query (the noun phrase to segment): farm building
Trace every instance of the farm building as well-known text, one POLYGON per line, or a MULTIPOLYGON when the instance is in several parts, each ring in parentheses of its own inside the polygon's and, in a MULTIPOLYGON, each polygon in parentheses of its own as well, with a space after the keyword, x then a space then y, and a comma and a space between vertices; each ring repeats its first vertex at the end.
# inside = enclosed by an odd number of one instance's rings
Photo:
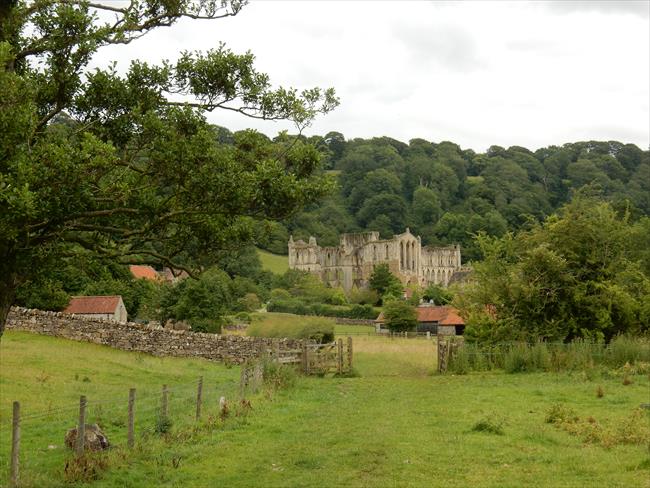
POLYGON ((73 314, 84 317, 96 319, 111 320, 122 323, 127 322, 127 312, 121 296, 117 295, 113 296, 78 296, 72 297, 68 306, 63 313, 73 314))
MULTIPOLYGON (((418 323, 417 332, 429 332, 434 335, 461 335, 464 333, 465 323, 458 313, 458 310, 453 307, 447 306, 436 306, 428 304, 422 304, 416 308, 418 323)), ((383 311, 377 318, 375 322, 381 326, 384 324, 383 311)))
POLYGON ((129 267, 130 271, 134 278, 139 279, 145 279, 153 281, 160 281, 161 278, 157 271, 151 266, 147 265, 130 265, 129 267))

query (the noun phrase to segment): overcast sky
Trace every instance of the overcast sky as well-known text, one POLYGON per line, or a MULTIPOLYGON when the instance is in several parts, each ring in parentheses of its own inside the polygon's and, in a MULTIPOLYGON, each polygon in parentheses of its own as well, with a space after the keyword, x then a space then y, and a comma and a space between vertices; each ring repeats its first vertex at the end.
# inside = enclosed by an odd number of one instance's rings
MULTIPOLYGON (((615 140, 634 143, 647 150, 650 143, 650 1, 475 2, 293 1, 252 0, 236 17, 212 21, 183 21, 170 28, 161 29, 130 45, 106 48, 95 60, 99 66, 114 58, 125 69, 130 59, 153 61, 176 58, 181 50, 208 50, 222 41, 235 52, 253 51, 258 69, 269 74, 273 83, 302 89, 315 86, 334 87, 342 103, 333 113, 319 118, 305 133, 309 135, 340 131, 346 138, 388 136, 407 142, 417 137, 436 142, 448 140, 481 152, 494 143, 501 146, 520 145, 531 149, 581 140, 615 140)), ((252 127, 272 136, 291 125, 253 120, 236 114, 215 112, 208 116, 210 121, 234 130, 252 127)))

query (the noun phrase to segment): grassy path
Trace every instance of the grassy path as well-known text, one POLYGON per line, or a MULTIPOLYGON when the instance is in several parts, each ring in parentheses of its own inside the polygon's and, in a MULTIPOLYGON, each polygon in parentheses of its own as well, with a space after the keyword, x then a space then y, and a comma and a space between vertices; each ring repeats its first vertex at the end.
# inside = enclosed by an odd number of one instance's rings
MULTIPOLYGON (((173 405, 174 429, 166 441, 152 433, 140 437, 134 453, 118 448, 110 453, 111 466, 99 480, 86 485, 65 484, 62 471, 67 452, 61 445, 64 430, 74 424, 76 397, 82 391, 94 399, 118 397, 117 404, 97 405, 93 418, 103 418, 110 438, 123 445, 125 385, 139 384, 140 413, 148 400, 154 408, 158 402, 160 382, 190 383, 200 374, 210 379, 211 388, 206 393, 205 417, 215 411, 219 395, 227 389, 234 396, 238 372, 213 363, 190 359, 155 358, 92 345, 26 334, 7 333, 1 342, 0 414, 3 473, 7 467, 7 414, 14 397, 39 410, 54 405, 72 405, 72 410, 53 417, 55 423, 35 419, 25 422, 24 450, 28 455, 21 463, 28 475, 26 486, 162 487, 402 487, 650 487, 650 458, 647 446, 619 445, 609 448, 587 443, 543 421, 551 404, 562 403, 572 407, 582 419, 590 416, 605 427, 620 424, 640 403, 650 401, 650 382, 647 375, 633 375, 633 383, 624 387, 621 377, 606 372, 547 374, 473 374, 465 376, 431 376, 435 359, 432 341, 355 337, 355 364, 361 376, 352 378, 302 378, 295 387, 269 398, 253 397, 253 411, 248 415, 229 418, 223 427, 193 429, 193 385, 173 405), (473 424, 489 416, 504 419, 503 435, 472 431, 473 424), (602 399, 595 396, 598 385, 605 391, 602 399)), ((152 419, 143 418, 139 432, 152 419)))
MULTIPOLYGON (((311 378, 301 381, 295 389, 282 393, 270 403, 263 404, 246 420, 202 440, 182 453, 183 460, 177 469, 160 464, 148 472, 162 486, 366 487, 402 486, 487 487, 576 487, 580 486, 635 487, 648 486, 650 464, 647 448, 620 445, 610 449, 587 444, 543 421, 550 404, 560 402, 570 404, 581 415, 592 415, 604 424, 620 420, 649 395, 648 377, 637 376, 633 385, 623 386, 619 378, 599 378, 594 383, 581 375, 553 374, 510 375, 498 374, 436 377, 428 376, 421 356, 413 354, 401 362, 386 360, 385 354, 361 351, 376 348, 375 344, 360 345, 357 360, 362 377, 345 379, 311 378), (504 435, 472 432, 473 423, 487 415, 497 415, 505 420, 504 435), (595 396, 596 384, 602 385, 606 393, 603 399, 595 396)), ((112 473, 99 486, 129 486, 130 475, 112 473)), ((422 348, 422 341, 404 341, 393 348, 422 348)), ((142 472, 143 466, 131 466, 135 472, 142 472)))

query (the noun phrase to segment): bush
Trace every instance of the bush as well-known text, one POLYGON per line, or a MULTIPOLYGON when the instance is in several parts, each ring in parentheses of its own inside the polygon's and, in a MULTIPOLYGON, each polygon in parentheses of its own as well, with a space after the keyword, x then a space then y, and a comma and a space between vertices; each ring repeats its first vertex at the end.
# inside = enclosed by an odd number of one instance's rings
POLYGON ((394 332, 411 331, 416 329, 417 325, 417 315, 414 307, 403 301, 395 300, 388 303, 384 308, 384 315, 387 327, 390 331, 394 332))
POLYGON ((291 387, 295 384, 297 377, 296 369, 269 359, 271 358, 266 358, 263 362, 263 377, 265 383, 275 389, 286 389, 291 387))
POLYGON ((361 289, 354 287, 349 293, 349 302, 353 304, 368 305, 373 306, 379 302, 379 296, 376 291, 369 289, 361 289))
POLYGON ((239 323, 243 323, 250 324, 252 320, 252 319, 251 315, 247 312, 237 312, 239 313, 235 314, 234 319, 239 323))
POLYGON ((493 414, 485 417, 476 422, 472 427, 472 431, 479 432, 489 433, 499 435, 504 435, 504 431, 503 428, 505 421, 501 418, 493 414))
POLYGON ((291 299, 272 299, 267 306, 268 312, 277 312, 292 313, 298 315, 315 315, 329 317, 334 317, 358 319, 372 319, 376 318, 378 314, 374 307, 367 305, 353 305, 350 307, 344 307, 318 303, 309 304, 295 298, 291 299))
POLYGON ((191 326, 192 332, 198 332, 215 334, 219 334, 223 325, 224 325, 225 319, 221 317, 215 319, 203 318, 191 318, 186 320, 191 326))
POLYGON ((579 419, 574 410, 566 405, 560 404, 555 404, 550 407, 545 418, 545 422, 548 423, 557 424, 569 422, 577 422, 579 419))
POLYGON ((258 310, 261 306, 261 301, 255 293, 247 293, 242 297, 237 300, 239 305, 244 312, 252 312, 258 310))

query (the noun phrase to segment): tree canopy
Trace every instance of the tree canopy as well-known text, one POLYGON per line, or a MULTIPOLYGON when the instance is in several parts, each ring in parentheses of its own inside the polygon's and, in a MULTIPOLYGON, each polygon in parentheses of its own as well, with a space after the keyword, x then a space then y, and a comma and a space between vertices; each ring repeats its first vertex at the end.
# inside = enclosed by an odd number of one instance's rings
POLYGON ((216 19, 237 15, 246 1, 228 0, 131 1, 117 4, 76 0, 11 0, 0 7, 0 171, 0 334, 17 288, 47 264, 74 257, 83 249, 112 262, 164 264, 192 271, 215 259, 216 253, 252 238, 256 221, 285 218, 297 208, 315 200, 332 188, 327 177, 317 173, 321 155, 312 145, 297 138, 280 137, 273 141, 255 131, 236 132, 230 141, 206 120, 205 111, 226 110, 259 119, 293 121, 299 132, 309 125, 317 114, 330 112, 338 103, 333 90, 273 88, 267 75, 256 70, 252 53, 236 54, 222 45, 206 52, 183 52, 177 59, 156 65, 135 61, 123 72, 115 64, 93 70, 87 68, 94 54, 104 46, 128 44, 157 28, 169 26, 181 18, 216 19))
POLYGON ((620 333, 642 333, 650 330, 650 277, 647 273, 648 257, 644 244, 647 240, 648 218, 632 223, 627 212, 618 212, 608 203, 584 197, 579 197, 542 223, 529 230, 497 238, 481 235, 478 240, 486 259, 475 265, 475 281, 462 292, 458 302, 468 317, 466 332, 469 338, 485 341, 519 338, 530 340, 544 339, 567 340, 582 338, 589 340, 608 340, 620 333))

